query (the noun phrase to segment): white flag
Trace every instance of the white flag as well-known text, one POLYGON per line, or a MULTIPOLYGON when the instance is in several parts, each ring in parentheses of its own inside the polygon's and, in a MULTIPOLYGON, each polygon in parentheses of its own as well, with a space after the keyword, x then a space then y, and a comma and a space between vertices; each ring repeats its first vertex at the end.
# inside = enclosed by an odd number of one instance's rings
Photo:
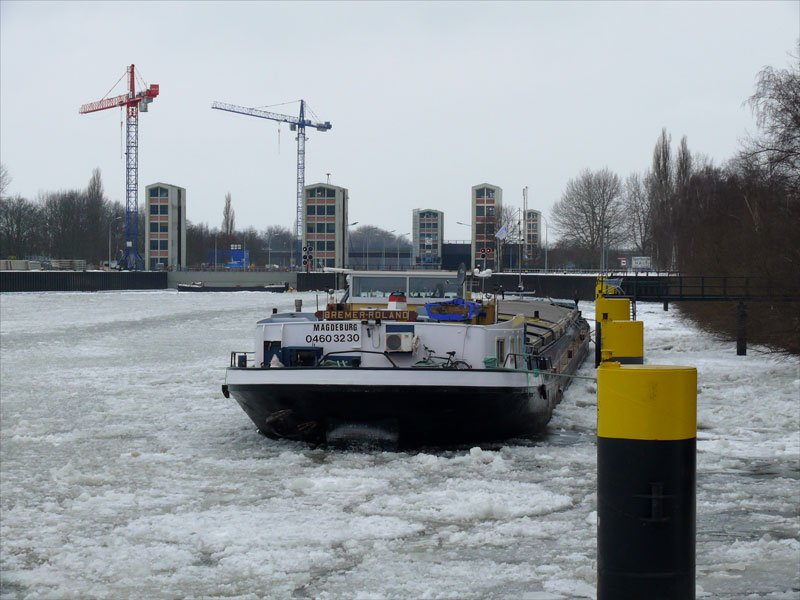
POLYGON ((504 240, 508 235, 508 225, 504 225, 496 232, 495 237, 501 240, 504 240))

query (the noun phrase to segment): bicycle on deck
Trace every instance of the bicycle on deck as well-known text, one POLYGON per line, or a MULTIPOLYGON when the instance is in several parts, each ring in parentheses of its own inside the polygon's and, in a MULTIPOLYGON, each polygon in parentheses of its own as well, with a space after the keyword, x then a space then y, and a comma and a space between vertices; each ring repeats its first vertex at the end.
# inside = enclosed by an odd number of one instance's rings
POLYGON ((454 359, 455 351, 446 352, 447 357, 435 356, 435 350, 423 346, 426 356, 421 360, 414 363, 413 367, 428 368, 457 369, 463 370, 472 368, 470 364, 465 361, 454 359))

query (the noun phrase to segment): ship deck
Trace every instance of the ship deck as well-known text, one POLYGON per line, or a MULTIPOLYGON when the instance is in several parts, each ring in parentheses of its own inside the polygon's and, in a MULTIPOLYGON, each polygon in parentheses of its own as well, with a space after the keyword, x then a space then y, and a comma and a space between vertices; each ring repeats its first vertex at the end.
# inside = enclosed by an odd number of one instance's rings
POLYGON ((553 304, 548 301, 542 299, 522 300, 506 300, 500 299, 498 302, 498 315, 504 319, 512 317, 517 314, 524 314, 528 322, 532 324, 541 323, 550 323, 557 324, 569 318, 578 308, 571 309, 559 304, 553 304), (534 316, 537 311, 539 315, 538 319, 534 316))

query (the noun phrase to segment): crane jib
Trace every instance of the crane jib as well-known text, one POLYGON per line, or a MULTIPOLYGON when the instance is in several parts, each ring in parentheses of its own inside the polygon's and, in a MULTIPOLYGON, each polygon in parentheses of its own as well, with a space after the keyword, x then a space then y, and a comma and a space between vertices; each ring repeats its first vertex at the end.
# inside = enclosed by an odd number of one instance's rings
POLYGON ((327 121, 323 123, 313 121, 305 119, 302 120, 297 117, 236 105, 218 102, 213 102, 211 108, 215 109, 282 122, 304 127, 312 127, 322 131, 326 131, 332 128, 331 122, 327 121))
MULTIPOLYGON (((297 143, 297 188, 295 230, 295 252, 292 259, 292 267, 300 258, 301 254, 300 250, 302 243, 305 229, 304 224, 303 197, 305 185, 305 143, 306 137, 304 132, 306 127, 312 127, 323 132, 332 129, 330 121, 322 122, 314 122, 305 118, 305 101, 300 99, 300 109, 298 117, 269 112, 259 109, 223 103, 216 101, 212 102, 211 108, 290 124, 291 131, 299 130, 300 135, 296 135, 297 143)), ((304 257, 303 263, 309 267, 304 257)))

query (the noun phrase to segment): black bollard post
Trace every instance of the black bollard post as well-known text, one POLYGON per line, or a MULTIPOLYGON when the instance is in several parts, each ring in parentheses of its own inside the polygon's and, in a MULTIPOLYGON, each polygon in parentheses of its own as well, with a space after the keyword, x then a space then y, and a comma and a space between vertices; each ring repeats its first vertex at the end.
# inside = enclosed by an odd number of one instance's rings
POLYGON ((696 405, 697 371, 690 367, 644 366, 622 366, 614 362, 605 362, 598 368, 597 475, 597 557, 598 579, 597 600, 693 600, 695 596, 695 561, 696 405))
POLYGON ((747 339, 746 332, 747 310, 744 302, 739 302, 737 313, 737 356, 745 356, 747 353, 747 339))

